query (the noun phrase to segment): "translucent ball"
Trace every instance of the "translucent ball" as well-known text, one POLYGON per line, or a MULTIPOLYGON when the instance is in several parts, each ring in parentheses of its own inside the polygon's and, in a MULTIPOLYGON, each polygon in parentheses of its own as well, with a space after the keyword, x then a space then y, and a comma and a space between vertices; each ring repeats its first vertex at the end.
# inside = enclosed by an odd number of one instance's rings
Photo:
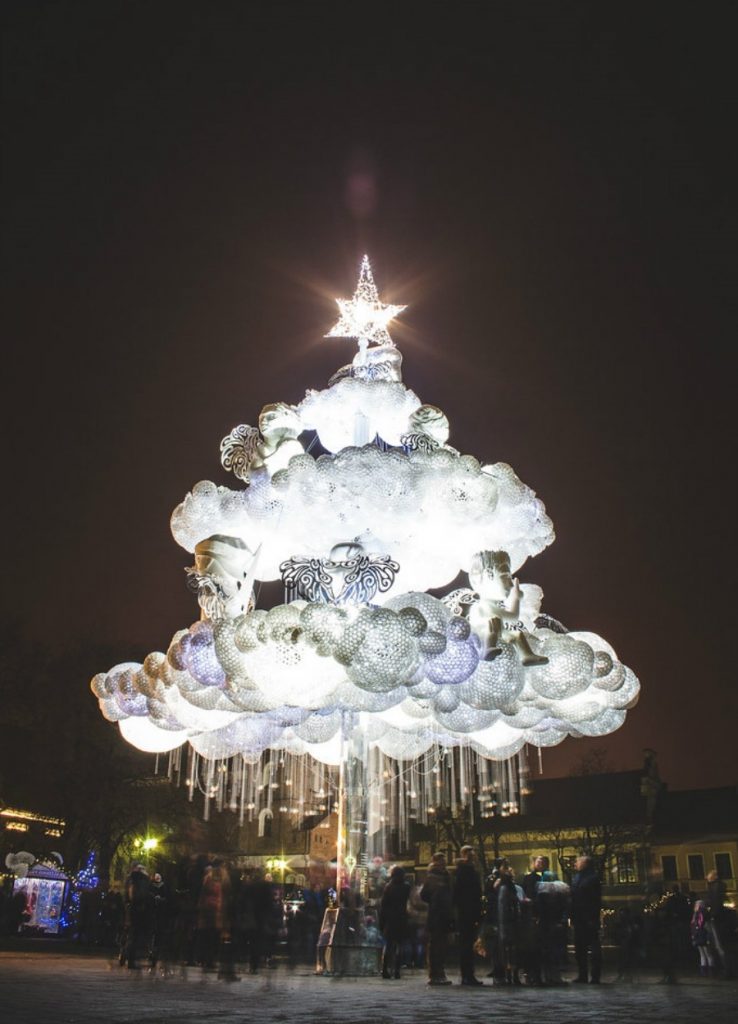
POLYGON ((635 706, 637 702, 640 690, 639 680, 629 668, 623 665, 623 682, 620 687, 613 691, 600 692, 598 696, 601 702, 610 708, 625 709, 635 706))
POLYGON ((346 624, 346 610, 328 605, 313 603, 309 603, 303 609, 300 615, 300 625, 304 631, 305 639, 317 649, 318 653, 327 655, 333 652, 342 634, 346 624))
POLYGON ((613 665, 613 661, 610 655, 605 651, 597 651, 595 654, 594 669, 595 676, 599 678, 606 676, 612 671, 613 665))
POLYGON ((389 728, 376 740, 376 744, 385 755, 400 760, 412 760, 422 755, 432 746, 433 737, 429 732, 409 733, 389 728))
POLYGON ((167 660, 174 669, 178 671, 187 671, 187 657, 186 653, 190 642, 190 634, 188 630, 181 630, 176 633, 172 639, 167 654, 167 660))
POLYGON ((215 654, 226 675, 229 679, 243 674, 245 670, 243 654, 236 645, 235 640, 236 625, 232 620, 224 619, 214 624, 213 631, 215 654))
POLYGON ((445 686, 436 687, 436 692, 433 698, 433 705, 436 711, 446 713, 453 711, 458 707, 461 701, 458 686, 445 685, 445 686))
POLYGON ((479 655, 475 644, 469 641, 459 641, 450 639, 442 653, 433 657, 427 658, 425 665, 425 673, 428 679, 440 685, 447 684, 459 684, 469 677, 474 671, 479 663, 479 655))
POLYGON ((190 633, 190 642, 186 649, 186 665, 193 677, 204 686, 224 686, 226 679, 225 673, 215 654, 212 625, 207 622, 200 622, 193 626, 190 633))
POLYGON ((419 637, 427 630, 428 624, 426 619, 418 609, 410 607, 405 607, 400 610, 398 614, 401 622, 411 636, 419 637))
POLYGON ((369 691, 384 692, 403 684, 416 669, 418 661, 417 646, 414 638, 408 634, 397 615, 384 609, 375 611, 366 627, 363 642, 352 654, 347 666, 347 674, 354 684, 369 691))
POLYGON ((318 712, 311 715, 295 729, 296 735, 305 741, 315 743, 327 741, 334 736, 341 725, 341 716, 339 712, 331 711, 327 713, 318 712))
POLYGON ((493 724, 499 716, 495 711, 483 711, 470 707, 465 704, 461 704, 454 710, 448 713, 438 712, 437 717, 441 725, 455 732, 466 733, 481 730, 487 728, 493 724))
POLYGON ((548 658, 548 665, 527 667, 525 671, 530 684, 540 695, 549 699, 569 698, 587 688, 591 684, 594 667, 594 652, 588 644, 572 639, 566 635, 548 637, 535 643, 536 652, 548 658))
POLYGON ((463 684, 462 693, 464 701, 473 707, 487 710, 504 708, 512 704, 521 692, 524 684, 524 670, 514 648, 509 644, 502 644, 500 653, 491 661, 480 661, 473 675, 463 684))
POLYGON ((260 643, 259 634, 260 630, 264 633, 264 625, 266 618, 266 611, 260 609, 234 619, 235 628, 234 639, 236 645, 240 651, 247 652, 257 649, 260 643))
POLYGON ((414 591, 392 597, 385 603, 384 607, 399 613, 404 608, 412 608, 420 612, 427 622, 428 629, 445 634, 447 624, 450 617, 449 611, 443 603, 430 595, 420 591, 414 591))
POLYGON ((440 654, 446 649, 447 639, 445 633, 432 630, 427 630, 418 640, 418 649, 423 654, 432 657, 440 654))
POLYGON ((604 736, 617 730, 624 723, 626 715, 625 710, 605 708, 599 716, 590 721, 577 723, 576 728, 577 733, 583 736, 592 737, 604 736))
POLYGON ((468 620, 459 616, 454 616, 449 621, 447 629, 447 635, 449 639, 458 640, 465 640, 469 638, 470 634, 470 625, 468 620))

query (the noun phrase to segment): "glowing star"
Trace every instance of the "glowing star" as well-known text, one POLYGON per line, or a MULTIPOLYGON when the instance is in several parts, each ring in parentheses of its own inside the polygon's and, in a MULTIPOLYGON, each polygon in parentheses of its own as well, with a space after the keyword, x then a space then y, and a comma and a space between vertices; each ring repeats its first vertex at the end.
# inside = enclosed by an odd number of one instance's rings
POLYGON ((340 312, 339 322, 324 337, 344 337, 357 339, 360 348, 363 352, 369 344, 395 346, 387 330, 387 324, 407 307, 403 305, 393 305, 380 303, 368 258, 365 254, 362 261, 359 278, 356 290, 352 299, 348 300, 336 299, 340 312))

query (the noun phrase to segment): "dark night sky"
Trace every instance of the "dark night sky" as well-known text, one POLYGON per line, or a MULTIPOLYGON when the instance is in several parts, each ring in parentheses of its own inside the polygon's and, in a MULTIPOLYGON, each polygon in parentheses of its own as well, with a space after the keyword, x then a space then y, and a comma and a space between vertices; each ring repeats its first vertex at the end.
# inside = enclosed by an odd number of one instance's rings
POLYGON ((562 774, 590 746, 605 746, 617 767, 636 767, 646 746, 657 748, 662 775, 674 787, 736 783, 735 487, 735 180, 730 149, 736 122, 735 57, 725 4, 330 3, 23 2, 5 4, 5 339, 3 349, 4 580, 1 612, 19 622, 27 638, 62 647, 109 643, 119 661, 135 651, 165 649, 173 632, 198 617, 182 571, 192 560, 169 536, 169 513, 198 479, 229 480, 219 466, 218 442, 237 422, 253 422, 266 401, 297 401, 350 358, 351 343, 321 338, 334 321, 333 296, 352 294, 360 254, 369 251, 383 300, 410 303, 393 334, 405 355, 405 383, 450 415, 453 445, 486 461, 508 460, 545 501, 559 539, 519 574, 545 588, 544 608, 572 628, 589 628, 607 637, 643 682, 642 700, 617 735, 589 743, 571 740, 543 756, 546 774, 562 774))

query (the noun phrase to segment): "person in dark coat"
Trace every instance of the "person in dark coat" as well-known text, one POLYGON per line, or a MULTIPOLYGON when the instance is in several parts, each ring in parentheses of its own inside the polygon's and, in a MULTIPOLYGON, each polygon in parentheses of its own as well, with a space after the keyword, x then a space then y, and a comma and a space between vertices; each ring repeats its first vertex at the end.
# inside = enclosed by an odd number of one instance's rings
POLYGON ((506 980, 505 966, 502 959, 499 935, 498 908, 498 897, 502 873, 507 867, 507 860, 503 858, 496 858, 493 863, 493 870, 485 881, 484 892, 485 909, 484 920, 484 941, 490 961, 490 970, 487 976, 492 978, 494 985, 504 984, 506 980))
POLYGON ((402 867, 396 866, 391 869, 389 881, 385 885, 379 908, 379 928, 382 933, 385 943, 382 961, 382 977, 386 979, 393 977, 399 980, 400 974, 402 947, 407 933, 408 915, 408 902, 410 895, 410 885, 405 879, 405 872, 402 867))
POLYGON ((523 916, 523 930, 525 934, 525 950, 523 958, 525 963, 526 977, 529 985, 540 985, 542 981, 542 954, 536 898, 537 890, 545 871, 549 870, 549 858, 539 854, 533 861, 532 870, 522 878, 522 887, 524 895, 523 916))
POLYGON ((575 981, 581 983, 589 982, 596 984, 600 983, 601 965, 601 950, 599 933, 602 904, 600 879, 590 857, 581 855, 576 863, 577 872, 574 876, 571 887, 571 920, 574 931, 575 954, 578 970, 578 975, 575 981))
POLYGON ((244 880, 240 888, 237 910, 241 940, 243 947, 248 949, 249 963, 249 972, 255 975, 270 953, 269 937, 270 933, 270 917, 272 912, 273 896, 272 886, 265 878, 262 872, 256 869, 249 878, 244 880))
POLYGON ((149 878, 144 866, 138 863, 133 868, 125 883, 125 939, 120 962, 130 969, 136 969, 136 955, 147 942, 150 921, 149 878))
POLYGON ((498 944, 497 961, 499 965, 496 984, 519 985, 519 957, 521 910, 520 894, 522 890, 514 884, 514 873, 506 861, 503 861, 499 869, 499 881, 496 889, 497 909, 497 938, 498 944))
POLYGON ((163 880, 161 874, 157 872, 153 876, 149 885, 150 921, 151 925, 150 946, 150 958, 152 971, 160 961, 164 975, 168 972, 172 954, 172 937, 174 914, 175 910, 172 897, 169 888, 163 880))
POLYGON ((445 974, 445 964, 448 942, 448 934, 452 927, 453 919, 451 884, 450 876, 447 870, 445 856, 441 853, 435 853, 432 858, 426 879, 421 891, 421 898, 429 905, 428 922, 428 948, 427 953, 429 977, 428 985, 451 985, 445 974))
POLYGON ((538 924, 538 938, 541 955, 542 983, 550 986, 564 984, 561 974, 566 955, 570 892, 569 886, 559 880, 553 872, 544 871, 541 881, 537 886, 535 911, 538 924))
POLYGON ((461 985, 478 986, 484 984, 474 975, 474 944, 478 936, 482 914, 482 893, 480 879, 475 866, 475 854, 472 846, 466 845, 461 848, 461 856, 457 862, 453 894, 458 934, 461 985))

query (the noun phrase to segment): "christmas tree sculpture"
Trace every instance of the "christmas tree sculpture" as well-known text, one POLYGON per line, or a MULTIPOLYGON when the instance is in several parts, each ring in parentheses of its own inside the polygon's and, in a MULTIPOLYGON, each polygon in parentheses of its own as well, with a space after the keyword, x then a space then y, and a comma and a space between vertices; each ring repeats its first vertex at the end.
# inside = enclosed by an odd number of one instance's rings
POLYGON ((200 481, 172 514, 173 537, 195 557, 188 576, 201 610, 201 620, 174 635, 166 653, 151 653, 142 664, 125 663, 93 678, 92 687, 105 718, 117 722, 124 738, 144 751, 171 752, 172 771, 182 771, 192 791, 251 818, 265 811, 299 817, 337 807, 340 815, 338 859, 348 873, 369 854, 390 852, 390 835, 407 834, 413 821, 430 822, 440 806, 455 810, 477 794, 476 813, 486 814, 517 801, 519 751, 526 745, 540 749, 572 736, 601 736, 617 729, 636 700, 640 684, 606 641, 591 632, 569 632, 540 610, 542 590, 513 577, 523 563, 553 542, 553 528, 542 503, 506 463, 483 464, 449 446, 449 421, 439 408, 423 403, 401 380, 402 356, 387 333, 390 320, 405 307, 381 304, 366 256, 353 300, 338 300, 341 318, 328 335, 354 338, 359 346, 352 363, 336 371, 324 390, 309 391, 299 405, 265 405, 255 426, 238 425, 221 443, 221 463, 240 483, 238 490, 200 481), (258 581, 283 580, 284 602, 268 609, 255 607, 254 588, 258 581), (427 591, 455 587, 440 599, 427 591))

